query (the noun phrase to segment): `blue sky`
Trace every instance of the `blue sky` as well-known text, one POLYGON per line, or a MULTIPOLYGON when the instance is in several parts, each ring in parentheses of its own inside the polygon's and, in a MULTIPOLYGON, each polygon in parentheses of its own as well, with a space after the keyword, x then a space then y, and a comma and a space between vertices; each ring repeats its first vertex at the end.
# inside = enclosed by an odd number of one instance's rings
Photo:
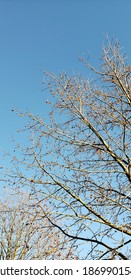
POLYGON ((20 109, 24 111, 28 110, 35 113, 44 115, 44 106, 42 94, 42 82, 43 76, 42 71, 45 70, 57 72, 63 70, 69 73, 80 71, 83 74, 86 70, 79 61, 79 57, 84 56, 89 56, 92 63, 97 65, 101 53, 101 49, 107 33, 110 37, 119 39, 121 44, 127 52, 130 64, 131 58, 131 0, 36 0, 0 0, 0 133, 0 154, 2 149, 11 149, 10 136, 17 138, 16 131, 22 124, 21 119, 11 112, 12 108, 20 109))

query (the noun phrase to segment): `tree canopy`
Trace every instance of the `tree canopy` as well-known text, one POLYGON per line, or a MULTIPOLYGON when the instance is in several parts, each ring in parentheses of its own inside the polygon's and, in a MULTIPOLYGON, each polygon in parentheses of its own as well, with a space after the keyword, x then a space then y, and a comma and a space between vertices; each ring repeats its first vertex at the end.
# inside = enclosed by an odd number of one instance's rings
POLYGON ((69 246, 75 245, 79 253, 79 258, 88 259, 131 259, 131 253, 130 247, 131 237, 131 130, 131 66, 127 64, 127 59, 118 42, 111 43, 110 40, 103 48, 103 54, 100 61, 99 69, 96 69, 83 58, 82 62, 90 74, 89 78, 80 74, 72 75, 62 72, 58 75, 51 73, 44 72, 44 106, 46 105, 49 111, 49 118, 45 117, 43 108, 43 117, 33 114, 29 112, 20 114, 29 119, 29 121, 25 128, 25 132, 30 131, 30 145, 22 150, 23 158, 14 158, 14 164, 17 168, 12 167, 12 176, 8 179, 11 185, 15 180, 15 187, 20 186, 28 187, 31 191, 32 197, 36 197, 38 205, 44 199, 49 207, 50 205, 50 211, 43 210, 46 218, 50 225, 62 233, 68 240, 69 246))
POLYGON ((50 225, 48 220, 44 218, 43 209, 48 211, 46 204, 42 202, 37 205, 36 201, 30 201, 30 194, 23 192, 16 193, 10 193, 12 194, 6 193, 5 200, 0 202, 0 260, 39 260, 48 259, 46 260, 55 259, 71 259, 75 256, 72 248, 67 245, 67 241, 65 237, 54 228, 50 225))

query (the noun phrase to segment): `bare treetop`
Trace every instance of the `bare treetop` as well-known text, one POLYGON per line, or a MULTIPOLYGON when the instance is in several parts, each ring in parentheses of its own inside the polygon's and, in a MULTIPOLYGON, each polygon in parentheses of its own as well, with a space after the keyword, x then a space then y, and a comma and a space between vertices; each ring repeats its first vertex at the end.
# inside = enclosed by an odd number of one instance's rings
POLYGON ((131 133, 131 66, 127 64, 127 60, 118 43, 112 44, 109 41, 107 46, 103 48, 103 55, 100 62, 100 66, 98 70, 91 66, 87 61, 83 60, 83 62, 94 75, 91 81, 80 75, 75 76, 69 75, 64 72, 57 76, 53 73, 45 73, 45 79, 48 90, 45 90, 45 102, 50 110, 48 119, 33 115, 28 112, 26 115, 29 119, 28 130, 33 131, 33 139, 31 139, 32 144, 23 151, 24 158, 19 162, 28 169, 25 172, 14 170, 14 175, 21 185, 26 184, 33 189, 33 193, 37 196, 38 201, 44 199, 51 205, 52 209, 49 213, 45 213, 46 217, 50 224, 60 230, 68 239, 70 245, 74 242, 79 249, 81 258, 94 259, 130 259, 131 253, 129 245, 131 241, 131 133), (86 249, 84 243, 86 243, 86 249))

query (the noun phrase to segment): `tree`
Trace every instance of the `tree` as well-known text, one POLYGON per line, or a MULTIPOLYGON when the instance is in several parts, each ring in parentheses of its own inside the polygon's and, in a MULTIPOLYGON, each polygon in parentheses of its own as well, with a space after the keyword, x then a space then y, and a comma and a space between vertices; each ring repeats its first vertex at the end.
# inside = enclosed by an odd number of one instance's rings
POLYGON ((34 205, 30 206, 30 196, 25 193, 21 193, 17 194, 7 194, 5 201, 0 203, 0 260, 29 260, 56 259, 69 259, 73 258, 73 250, 66 246, 66 241, 61 234, 59 234, 57 230, 52 227, 46 219, 45 221, 42 210, 43 206, 48 212, 46 205, 42 203, 37 206, 34 200, 34 205))
POLYGON ((29 112, 23 115, 29 118, 29 122, 26 126, 25 130, 31 133, 31 144, 22 151, 24 156, 22 160, 14 159, 17 163, 17 169, 12 171, 16 186, 18 181, 21 185, 27 185, 32 188, 37 197, 38 202, 45 199, 51 205, 51 209, 50 213, 44 213, 46 218, 52 226, 59 230, 62 234, 68 238, 70 245, 74 242, 81 252, 79 258, 90 259, 131 259, 131 253, 130 247, 131 237, 131 162, 130 158, 131 144, 130 127, 131 129, 131 68, 127 63, 126 57, 123 53, 118 42, 112 43, 109 40, 107 45, 103 47, 103 53, 98 71, 84 59, 83 61, 87 70, 92 73, 92 81, 80 75, 70 76, 63 72, 58 75, 51 73, 44 72, 45 82, 48 89, 45 90, 45 103, 49 109, 49 118, 47 119, 34 115, 29 112), (24 173, 18 166, 24 166, 28 169, 24 173))

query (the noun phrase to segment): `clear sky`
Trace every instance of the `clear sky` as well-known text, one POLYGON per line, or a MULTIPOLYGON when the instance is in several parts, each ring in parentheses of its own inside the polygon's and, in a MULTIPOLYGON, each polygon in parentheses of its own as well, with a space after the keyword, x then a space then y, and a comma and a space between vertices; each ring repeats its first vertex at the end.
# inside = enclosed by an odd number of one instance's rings
POLYGON ((35 113, 40 113, 44 115, 44 105, 42 95, 42 81, 43 77, 42 70, 47 70, 56 72, 64 70, 70 73, 79 71, 83 73, 86 70, 79 61, 79 57, 89 55, 91 62, 97 65, 106 33, 112 38, 117 38, 125 49, 129 58, 129 63, 131 60, 131 0, 0 0, 0 149, 10 149, 10 136, 16 137, 16 131, 21 125, 21 120, 15 114, 11 112, 12 108, 20 109, 24 111, 28 110, 35 113))

